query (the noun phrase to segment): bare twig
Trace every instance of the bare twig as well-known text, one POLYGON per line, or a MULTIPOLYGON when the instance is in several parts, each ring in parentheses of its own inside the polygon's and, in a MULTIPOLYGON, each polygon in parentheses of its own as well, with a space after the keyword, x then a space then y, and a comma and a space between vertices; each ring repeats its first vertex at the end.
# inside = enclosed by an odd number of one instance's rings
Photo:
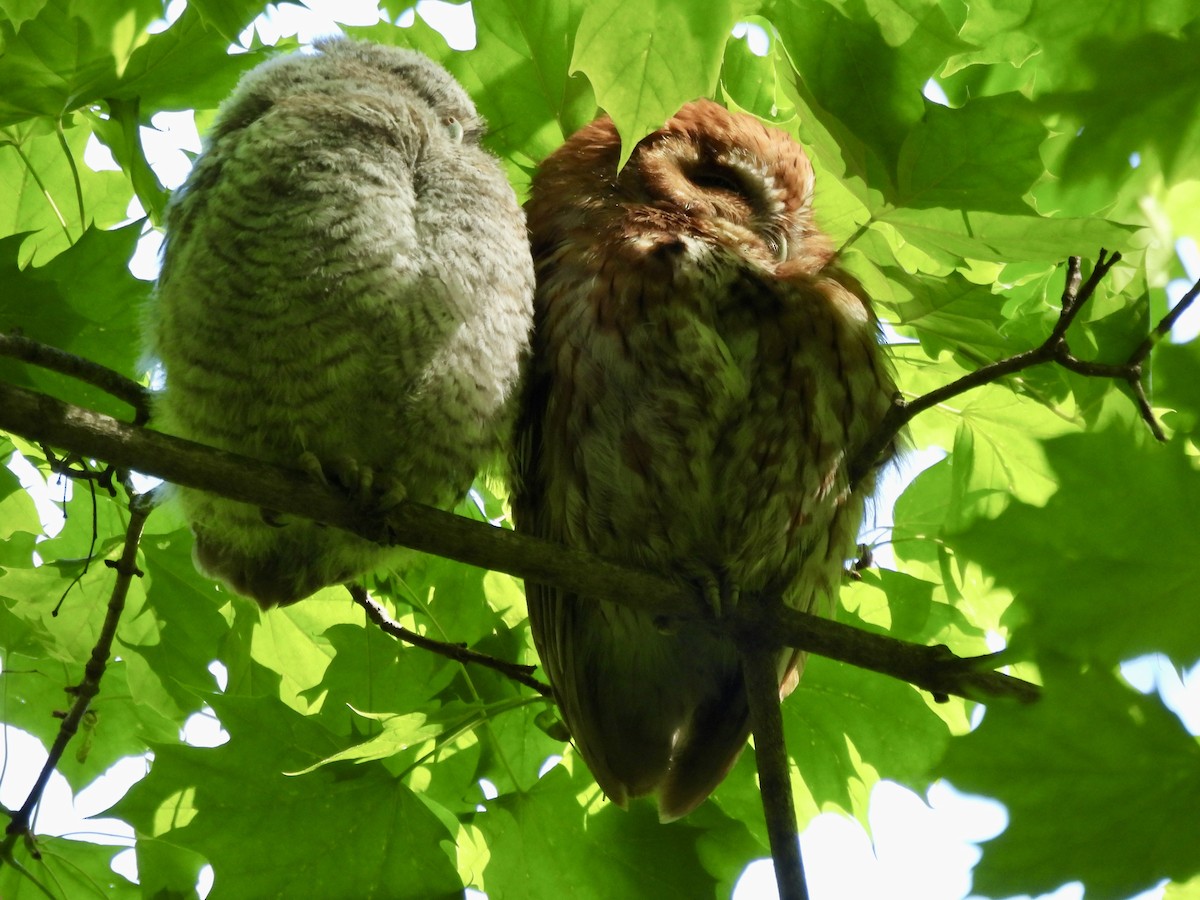
MULTIPOLYGON (((152 431, 21 388, 0 382, 0 428, 33 440, 68 447, 80 454, 252 505, 322 522, 383 544, 400 544, 439 556, 550 585, 581 596, 638 608, 656 616, 705 617, 709 611, 687 585, 580 551, 423 506, 402 503, 382 517, 355 505, 346 495, 313 481, 302 473, 152 431)), ((768 634, 769 639, 907 680, 919 677, 918 686, 934 685, 937 692, 979 699, 1030 695, 1038 688, 1000 673, 977 671, 984 663, 961 659, 943 651, 864 632, 850 626, 773 605, 787 629, 768 634)), ((742 603, 738 614, 756 605, 742 603)))
POLYGON ((1080 261, 1078 257, 1070 257, 1059 319, 1048 338, 1037 347, 985 366, 937 389, 908 402, 896 397, 881 426, 850 464, 850 485, 857 485, 863 476, 875 467, 885 450, 909 421, 922 412, 974 388, 990 383, 1036 365, 1053 362, 1084 376, 1111 378, 1128 382, 1141 416, 1158 440, 1165 441, 1165 435, 1151 408, 1142 382, 1143 364, 1154 345, 1167 333, 1178 318, 1195 300, 1200 291, 1199 281, 1154 329, 1124 363, 1110 364, 1081 360, 1071 353, 1066 336, 1067 330, 1110 270, 1122 258, 1119 253, 1108 254, 1102 248, 1091 276, 1080 288, 1080 261))
POLYGON ((481 665, 497 671, 511 679, 532 689, 543 696, 552 696, 550 686, 534 678, 532 674, 536 667, 511 663, 471 649, 462 644, 449 643, 430 638, 407 629, 392 618, 384 607, 370 597, 365 588, 358 584, 346 584, 347 588, 355 603, 363 608, 371 621, 386 633, 412 645, 461 663, 481 665))
POLYGON ((779 700, 778 649, 744 637, 738 643, 750 714, 760 792, 780 900, 809 900, 802 858, 779 700))
POLYGON ((0 333, 0 355, 18 359, 68 376, 92 385, 129 404, 135 411, 135 422, 140 425, 149 421, 151 409, 151 392, 140 384, 107 367, 20 335, 0 333))
MULTIPOLYGON (((6 836, 0 847, 0 855, 9 856, 16 841, 31 834, 33 815, 48 782, 69 742, 76 733, 93 699, 97 696, 132 580, 143 574, 136 566, 138 548, 145 522, 158 501, 155 491, 135 496, 130 501, 130 514, 123 551, 119 561, 108 563, 117 573, 104 621, 79 685, 69 690, 75 698, 70 709, 64 717, 45 764, 21 808, 14 813, 6 829, 6 836)), ((39 858, 35 848, 32 856, 39 858)))

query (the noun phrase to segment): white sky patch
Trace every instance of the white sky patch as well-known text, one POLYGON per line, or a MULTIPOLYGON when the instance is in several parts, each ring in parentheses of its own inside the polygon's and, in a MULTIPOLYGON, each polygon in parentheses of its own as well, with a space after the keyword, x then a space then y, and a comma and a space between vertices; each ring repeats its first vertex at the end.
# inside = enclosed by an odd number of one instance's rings
POLYGON ((151 168, 164 187, 173 190, 183 183, 192 169, 192 156, 201 152, 201 141, 196 127, 193 109, 181 111, 166 111, 155 113, 151 119, 152 127, 141 127, 140 132, 141 141, 151 168))
POLYGON ((548 757, 543 763, 538 772, 538 778, 541 779, 561 762, 563 758, 561 755, 555 754, 548 757))
POLYGON ((180 732, 180 737, 183 742, 193 747, 210 748, 220 746, 230 740, 230 735, 222 726, 218 718, 212 709, 205 705, 201 711, 193 714, 185 722, 180 732))
POLYGON ((49 537, 58 536, 66 522, 61 504, 69 500, 73 495, 73 482, 60 476, 52 476, 49 480, 20 453, 13 453, 6 466, 17 478, 22 488, 29 494, 35 505, 45 535, 49 537))
POLYGON ((873 499, 867 508, 859 534, 859 542, 871 545, 875 563, 885 568, 896 569, 896 560, 890 541, 890 531, 894 524, 894 507, 900 495, 920 473, 945 458, 945 451, 937 447, 930 447, 919 450, 902 452, 895 463, 884 467, 880 471, 878 485, 873 499), (889 543, 877 543, 886 539, 889 543))
POLYGON ((1181 674, 1165 654, 1150 654, 1121 663, 1121 674, 1130 685, 1143 694, 1148 694, 1157 691, 1164 704, 1176 714, 1192 735, 1200 735, 1200 663, 1181 674))
MULTIPOLYGON (((147 772, 147 760, 142 757, 128 757, 118 761, 74 797, 64 776, 55 771, 50 777, 38 809, 35 825, 35 833, 71 837, 99 844, 132 846, 134 835, 132 827, 117 819, 100 817, 87 819, 105 811, 147 772)), ((7 809, 20 809, 49 755, 37 737, 13 726, 1 726, 4 732, 0 747, 0 770, 6 775, 0 785, 0 801, 7 809)), ((71 752, 79 748, 73 743, 71 752)))
MULTIPOLYGON (((1184 237, 1177 240, 1175 248, 1178 256, 1187 274, 1187 278, 1173 280, 1167 286, 1168 298, 1172 309, 1200 278, 1200 248, 1192 237, 1184 237)), ((1196 302, 1177 320, 1170 332, 1171 341, 1175 343, 1186 343, 1200 336, 1200 302, 1196 302)))
POLYGON ((745 40, 751 52, 756 56, 763 57, 767 56, 770 51, 770 35, 761 25, 751 22, 737 22, 732 31, 732 37, 740 38, 745 40))
POLYGON ((83 158, 84 163, 93 171, 97 172, 108 171, 122 171, 109 149, 98 138, 94 132, 89 137, 84 149, 83 158))
POLYGON ((922 90, 923 96, 932 102, 944 106, 949 106, 949 100, 942 86, 935 80, 931 78, 927 81, 922 90))
POLYGON ((218 689, 223 692, 227 689, 228 679, 228 671, 226 666, 218 660, 213 660, 207 668, 209 672, 213 675, 217 682, 218 689))
POLYGON ((162 233, 151 228, 139 239, 134 253, 130 260, 128 266, 134 277, 148 281, 156 280, 161 267, 161 249, 163 241, 162 233))
POLYGON ((187 6, 187 0, 171 0, 166 6, 163 18, 153 21, 147 28, 147 32, 151 34, 156 34, 166 31, 183 13, 187 6))
POLYGON ((416 6, 417 13, 433 28, 443 35, 452 49, 461 51, 473 49, 477 43, 477 35, 471 3, 457 5, 439 0, 421 0, 416 6))

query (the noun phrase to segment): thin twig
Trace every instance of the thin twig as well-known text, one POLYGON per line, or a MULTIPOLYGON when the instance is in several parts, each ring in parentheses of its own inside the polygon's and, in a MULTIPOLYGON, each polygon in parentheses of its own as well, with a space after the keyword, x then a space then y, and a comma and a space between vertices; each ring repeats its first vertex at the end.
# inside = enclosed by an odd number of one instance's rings
POLYGON ((546 697, 552 696, 551 687, 531 675, 536 667, 513 663, 470 649, 464 645, 436 640, 409 630, 394 620, 383 606, 371 598, 365 588, 358 584, 346 584, 347 588, 355 603, 364 609, 369 619, 384 632, 407 643, 461 663, 481 665, 494 670, 546 697))
POLYGON ((1159 323, 1153 331, 1147 336, 1130 357, 1130 363, 1142 363, 1159 341, 1168 334, 1178 320, 1195 301, 1200 293, 1200 281, 1197 281, 1159 323))
POLYGON ((802 858, 779 700, 778 649, 753 640, 743 639, 738 642, 749 709, 759 781, 759 788, 780 900, 809 900, 802 858))
MULTIPOLYGON (((705 618, 709 611, 688 585, 563 546, 416 504, 401 503, 382 517, 354 504, 345 494, 318 483, 302 473, 142 428, 0 381, 0 428, 30 439, 69 448, 85 456, 283 514, 290 514, 338 527, 382 544, 398 544, 453 560, 557 587, 565 592, 640 609, 656 616, 705 618)), ((919 677, 918 686, 935 685, 938 692, 978 699, 1036 694, 1036 687, 998 672, 977 671, 978 661, 962 660, 944 651, 889 638, 771 604, 782 623, 772 640, 907 680, 919 677), (886 658, 894 671, 877 662, 886 658)), ((756 604, 741 603, 737 616, 756 604)))
MULTIPOLYGON (((76 733, 93 699, 97 696, 132 580, 142 575, 136 564, 139 544, 146 520, 157 503, 157 494, 153 491, 135 496, 130 501, 130 517, 120 560, 108 563, 117 573, 104 621, 80 683, 70 690, 76 699, 64 717, 45 764, 21 808, 15 812, 6 829, 6 836, 0 848, 0 854, 9 854, 16 841, 32 833, 33 815, 48 782, 69 742, 76 733)), ((32 856, 39 858, 35 850, 32 856)))
POLYGON ((850 484, 857 485, 863 476, 876 466, 881 456, 908 422, 920 413, 974 388, 990 383, 1036 365, 1053 362, 1084 376, 1110 378, 1128 382, 1140 414, 1157 440, 1164 441, 1166 437, 1149 403, 1142 381, 1142 365, 1154 345, 1167 333, 1178 318, 1195 300, 1200 291, 1199 281, 1160 322, 1125 362, 1113 364, 1081 360, 1071 353, 1066 337, 1066 332, 1078 314, 1094 294, 1101 281, 1121 258, 1120 252, 1109 255, 1102 249, 1091 275, 1080 288, 1079 257, 1070 257, 1060 315, 1049 337, 1039 346, 988 365, 908 402, 897 396, 878 430, 850 463, 850 484))
POLYGON ((149 421, 151 409, 151 391, 116 371, 75 355, 20 335, 0 332, 0 355, 21 360, 73 378, 98 388, 130 405, 135 411, 135 422, 140 425, 149 421))

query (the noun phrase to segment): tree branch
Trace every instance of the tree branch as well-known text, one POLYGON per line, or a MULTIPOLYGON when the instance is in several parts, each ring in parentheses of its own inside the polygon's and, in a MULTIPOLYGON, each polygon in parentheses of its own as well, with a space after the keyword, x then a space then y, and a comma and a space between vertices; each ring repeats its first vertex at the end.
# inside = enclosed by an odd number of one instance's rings
POLYGON ((778 651, 744 634, 738 643, 750 715, 760 793, 780 900, 805 900, 809 897, 802 859, 779 696, 778 651))
POLYGON ((1101 281, 1121 258, 1120 252, 1109 255, 1102 249, 1088 281, 1080 287, 1080 257, 1070 257, 1059 318, 1047 339, 1038 347, 990 364, 908 402, 897 396, 880 427, 850 464, 850 484, 857 485, 863 476, 877 465, 882 455, 899 433, 915 416, 960 394, 1036 365, 1053 362, 1084 376, 1109 378, 1127 381, 1134 396, 1141 416, 1158 440, 1165 441, 1165 435, 1151 408, 1142 383, 1142 365, 1154 345, 1167 333, 1178 318, 1194 301, 1200 290, 1200 281, 1186 294, 1124 363, 1110 364, 1080 360, 1071 353, 1066 337, 1066 332, 1082 308, 1093 296, 1101 281))
MULTIPOLYGON (((144 574, 136 566, 138 548, 146 519, 157 503, 157 491, 131 497, 130 514, 122 555, 117 562, 106 561, 117 573, 104 621, 79 685, 68 690, 76 696, 71 708, 65 715, 47 759, 22 807, 14 813, 6 829, 6 836, 0 847, 0 856, 9 857, 16 840, 31 835, 33 815, 48 782, 69 742, 76 733, 92 701, 99 693, 101 679, 104 674, 132 580, 144 574)), ((34 858, 40 858, 35 849, 33 853, 34 858)))
POLYGON ((0 355, 24 361, 68 376, 92 385, 129 404, 135 411, 135 423, 143 424, 149 421, 151 410, 151 392, 140 384, 111 369, 94 362, 17 334, 0 332, 0 355))
POLYGON ((421 648, 458 662, 481 665, 492 669, 546 697, 553 696, 550 686, 533 677, 532 673, 536 667, 512 663, 471 649, 462 644, 457 644, 436 640, 409 630, 395 621, 384 607, 370 597, 366 589, 358 584, 346 584, 347 588, 355 603, 363 608, 370 620, 384 632, 413 646, 421 648))
MULTIPOLYGON (((566 592, 634 607, 659 616, 711 618, 707 607, 686 584, 602 559, 591 554, 423 506, 403 502, 382 517, 355 505, 347 496, 314 481, 303 473, 145 429, 0 381, 0 428, 33 440, 66 447, 82 455, 252 505, 325 523, 383 544, 399 544, 461 562, 558 587, 566 592)), ((977 698, 1036 695, 1037 687, 1000 673, 979 671, 980 662, 959 659, 948 652, 865 632, 846 625, 772 604, 781 624, 766 636, 775 646, 788 645, 906 680, 941 693, 977 698)), ((757 604, 741 603, 736 614, 713 625, 724 630, 736 629, 738 616, 757 604)))

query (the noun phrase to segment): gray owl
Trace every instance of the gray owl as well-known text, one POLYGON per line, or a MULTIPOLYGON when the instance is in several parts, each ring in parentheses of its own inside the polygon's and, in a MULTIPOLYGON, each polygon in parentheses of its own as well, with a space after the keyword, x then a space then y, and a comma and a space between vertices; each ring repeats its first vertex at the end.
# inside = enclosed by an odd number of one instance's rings
MULTIPOLYGON (((249 72, 215 117, 204 152, 168 208, 163 266, 149 319, 150 350, 166 367, 166 387, 155 406, 155 423, 166 432, 283 465, 316 469, 391 485, 391 496, 445 508, 462 497, 480 467, 498 455, 510 438, 514 390, 529 341, 533 276, 524 218, 499 162, 479 145, 485 126, 468 96, 444 69, 417 52, 365 43, 329 39, 308 52, 273 59, 249 72)), ((179 494, 195 535, 195 558, 200 569, 267 607, 289 603, 386 562, 388 552, 366 540, 303 520, 266 521, 259 509, 185 488, 179 494)))

